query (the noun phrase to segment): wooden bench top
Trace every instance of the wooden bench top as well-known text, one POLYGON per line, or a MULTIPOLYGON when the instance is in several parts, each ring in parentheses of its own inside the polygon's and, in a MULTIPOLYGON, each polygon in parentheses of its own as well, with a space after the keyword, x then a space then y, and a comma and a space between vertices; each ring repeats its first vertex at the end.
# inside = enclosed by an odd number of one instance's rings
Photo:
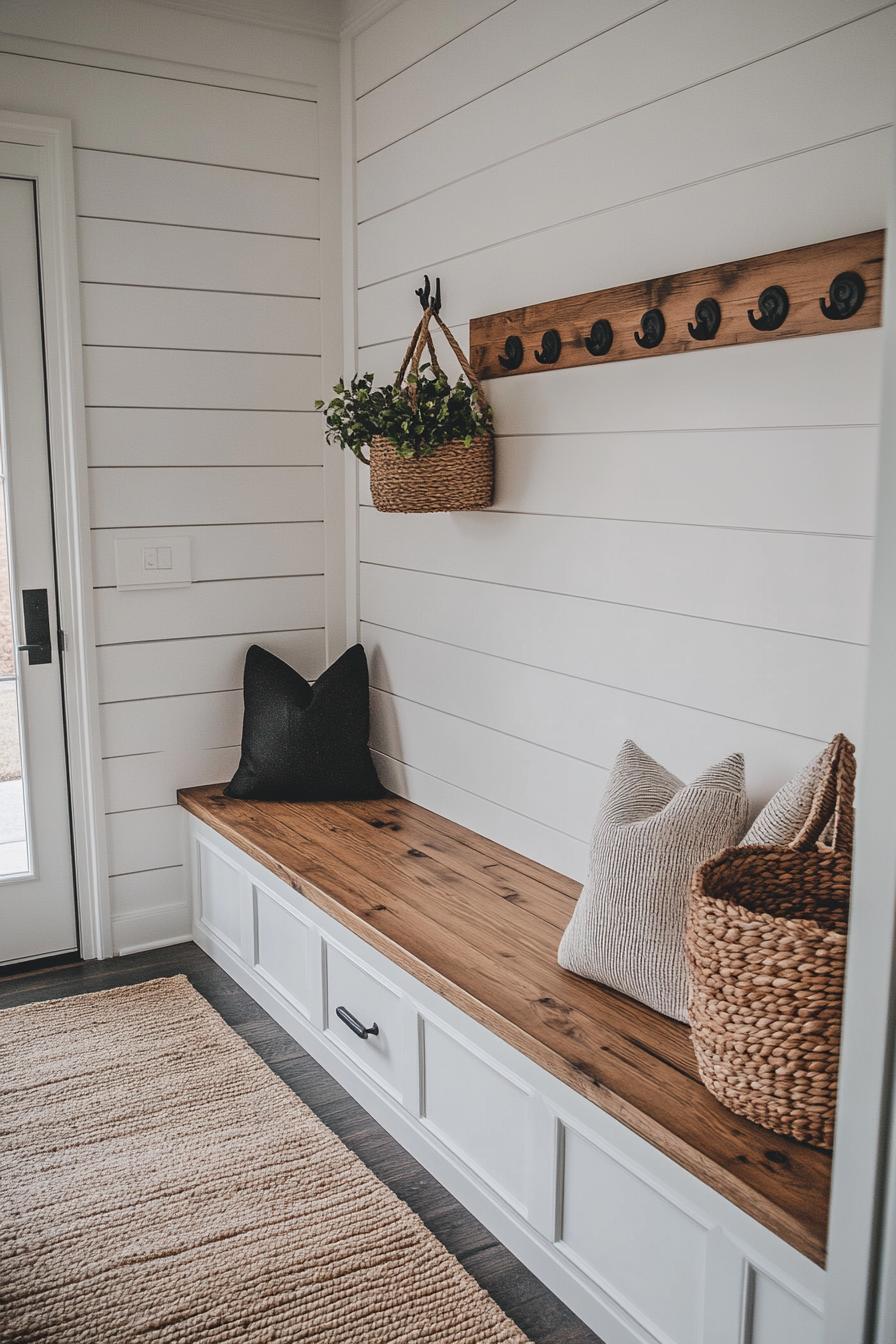
POLYGON ((830 1171, 830 1156, 752 1125, 724 1108, 701 1086, 687 1028, 628 998, 562 970, 556 963, 557 947, 580 889, 577 883, 397 796, 348 804, 254 803, 228 799, 217 785, 181 790, 180 805, 400 966, 630 1128, 818 1264, 824 1264, 830 1171))

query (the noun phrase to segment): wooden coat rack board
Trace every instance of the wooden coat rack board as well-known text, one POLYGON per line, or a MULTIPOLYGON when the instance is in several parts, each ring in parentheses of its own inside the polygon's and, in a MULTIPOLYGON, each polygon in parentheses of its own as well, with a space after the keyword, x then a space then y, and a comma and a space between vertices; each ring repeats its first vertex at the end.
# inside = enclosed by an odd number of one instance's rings
POLYGON ((769 340, 880 326, 884 231, 880 230, 605 290, 593 292, 473 319, 470 328, 470 358, 480 378, 495 378, 769 340))

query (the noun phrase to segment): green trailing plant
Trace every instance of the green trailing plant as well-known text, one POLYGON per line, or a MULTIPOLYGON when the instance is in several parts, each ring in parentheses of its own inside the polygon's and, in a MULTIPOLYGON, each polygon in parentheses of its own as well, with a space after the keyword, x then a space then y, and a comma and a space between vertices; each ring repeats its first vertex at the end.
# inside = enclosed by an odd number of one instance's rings
POLYGON ((387 439, 401 458, 425 458, 447 442, 461 441, 468 447, 476 436, 493 431, 491 407, 463 377, 453 384, 441 369, 424 363, 417 374, 409 372, 405 384, 374 387, 373 374, 356 375, 347 386, 342 378, 333 389, 334 395, 328 403, 318 399, 314 406, 324 412, 327 441, 350 451, 364 463, 368 461, 365 451, 375 435, 387 439))

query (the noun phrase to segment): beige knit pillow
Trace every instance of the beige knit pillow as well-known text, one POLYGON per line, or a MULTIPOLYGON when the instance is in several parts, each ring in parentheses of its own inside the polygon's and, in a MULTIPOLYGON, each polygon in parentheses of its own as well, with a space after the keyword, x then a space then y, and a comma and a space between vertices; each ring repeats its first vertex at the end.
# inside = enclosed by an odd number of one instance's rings
POLYGON ((807 821, 818 790, 825 786, 832 767, 835 743, 831 742, 823 751, 777 791, 757 816, 741 841, 741 845, 760 845, 791 846, 800 835, 807 821))
POLYGON ((563 968, 613 987, 670 1017, 687 1021, 687 992, 684 935, 687 896, 694 868, 721 849, 736 844, 744 828, 747 811, 743 756, 735 754, 708 770, 687 786, 632 743, 625 741, 612 768, 594 827, 587 880, 559 947, 558 960, 563 968))

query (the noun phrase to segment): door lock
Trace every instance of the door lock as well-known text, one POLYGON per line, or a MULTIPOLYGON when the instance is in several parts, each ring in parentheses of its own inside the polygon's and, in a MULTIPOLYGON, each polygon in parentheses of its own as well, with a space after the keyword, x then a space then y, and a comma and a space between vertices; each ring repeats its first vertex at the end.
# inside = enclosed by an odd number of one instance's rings
POLYGON ((29 665, 52 663, 52 641, 50 627, 47 589, 22 589, 22 602, 24 618, 25 643, 18 646, 18 651, 28 653, 29 665))

